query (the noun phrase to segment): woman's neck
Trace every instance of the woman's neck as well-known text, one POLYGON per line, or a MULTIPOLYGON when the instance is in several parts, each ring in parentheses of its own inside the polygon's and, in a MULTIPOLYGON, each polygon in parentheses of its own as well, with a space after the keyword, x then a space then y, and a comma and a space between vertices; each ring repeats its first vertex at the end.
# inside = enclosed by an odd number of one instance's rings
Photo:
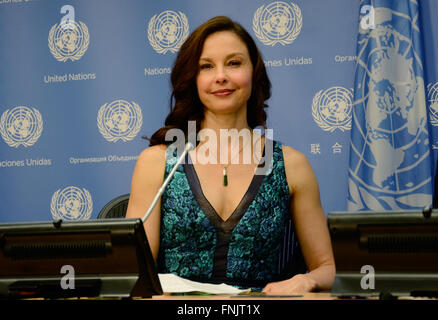
POLYGON ((201 125, 201 129, 210 129, 215 131, 219 135, 221 129, 229 130, 233 129, 237 129, 238 131, 246 129, 250 130, 247 120, 246 109, 241 109, 242 111, 234 113, 220 114, 214 113, 208 110, 205 110, 203 122, 202 120, 201 125))
POLYGON ((251 163, 255 153, 258 160, 262 143, 260 135, 254 133, 247 123, 246 116, 226 115, 207 114, 207 111, 205 117, 201 125, 201 130, 198 137, 200 143, 197 148, 198 154, 203 159, 209 159, 209 161, 200 161, 200 163, 222 163, 225 167, 232 163, 251 163), (256 143, 258 147, 254 145, 256 143))

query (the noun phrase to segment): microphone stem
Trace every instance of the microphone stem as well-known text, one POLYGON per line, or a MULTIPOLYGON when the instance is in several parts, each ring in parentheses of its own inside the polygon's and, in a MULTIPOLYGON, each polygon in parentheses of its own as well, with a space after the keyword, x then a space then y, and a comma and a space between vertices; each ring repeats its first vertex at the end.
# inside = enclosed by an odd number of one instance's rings
POLYGON ((166 179, 163 184, 160 188, 148 210, 145 214, 142 219, 143 224, 147 219, 156 205, 158 201, 163 193, 167 185, 172 178, 175 173, 177 169, 184 159, 187 153, 193 148, 193 144, 189 142, 188 142, 185 147, 184 151, 174 166, 166 179))

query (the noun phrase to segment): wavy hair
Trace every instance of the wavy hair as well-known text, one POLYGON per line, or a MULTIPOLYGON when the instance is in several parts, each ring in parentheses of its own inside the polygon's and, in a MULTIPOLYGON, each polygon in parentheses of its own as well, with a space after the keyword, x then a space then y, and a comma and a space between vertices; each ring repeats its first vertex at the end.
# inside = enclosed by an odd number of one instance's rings
POLYGON ((150 141, 150 146, 161 144, 169 144, 173 142, 165 139, 167 132, 172 129, 181 129, 184 133, 187 142, 188 121, 196 121, 196 135, 200 130, 200 126, 201 122, 204 118, 204 107, 199 98, 196 84, 196 80, 199 70, 199 59, 203 49, 204 43, 208 36, 216 32, 223 31, 230 31, 239 36, 246 45, 248 50, 253 68, 252 91, 249 99, 247 103, 247 122, 251 129, 260 126, 266 129, 266 122, 267 116, 265 110, 268 106, 265 101, 269 99, 271 95, 271 86, 262 57, 251 35, 239 24, 224 16, 217 16, 209 20, 194 30, 182 45, 177 56, 171 72, 171 78, 172 92, 170 100, 170 112, 165 120, 165 126, 157 130, 151 137, 146 139, 150 141))

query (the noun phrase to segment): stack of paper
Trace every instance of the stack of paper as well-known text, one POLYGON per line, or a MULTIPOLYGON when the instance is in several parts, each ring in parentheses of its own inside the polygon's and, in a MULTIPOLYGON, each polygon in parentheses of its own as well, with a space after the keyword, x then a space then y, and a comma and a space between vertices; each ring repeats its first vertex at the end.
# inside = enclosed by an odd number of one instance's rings
POLYGON ((171 293, 180 293, 199 292, 213 294, 227 294, 236 295, 241 293, 250 291, 250 289, 239 289, 235 287, 222 283, 223 284, 216 284, 202 283, 189 280, 180 277, 174 274, 158 274, 161 285, 164 292, 171 293))

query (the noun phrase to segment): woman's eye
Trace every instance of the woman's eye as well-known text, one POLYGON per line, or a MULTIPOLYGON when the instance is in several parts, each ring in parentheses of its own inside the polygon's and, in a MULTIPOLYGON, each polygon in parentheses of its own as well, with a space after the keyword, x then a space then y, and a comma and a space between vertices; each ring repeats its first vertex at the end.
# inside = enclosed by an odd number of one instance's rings
POLYGON ((229 65, 234 66, 239 66, 241 65, 241 61, 233 60, 229 62, 229 65))
POLYGON ((212 68, 212 65, 210 64, 201 64, 200 67, 201 70, 203 70, 212 68))

